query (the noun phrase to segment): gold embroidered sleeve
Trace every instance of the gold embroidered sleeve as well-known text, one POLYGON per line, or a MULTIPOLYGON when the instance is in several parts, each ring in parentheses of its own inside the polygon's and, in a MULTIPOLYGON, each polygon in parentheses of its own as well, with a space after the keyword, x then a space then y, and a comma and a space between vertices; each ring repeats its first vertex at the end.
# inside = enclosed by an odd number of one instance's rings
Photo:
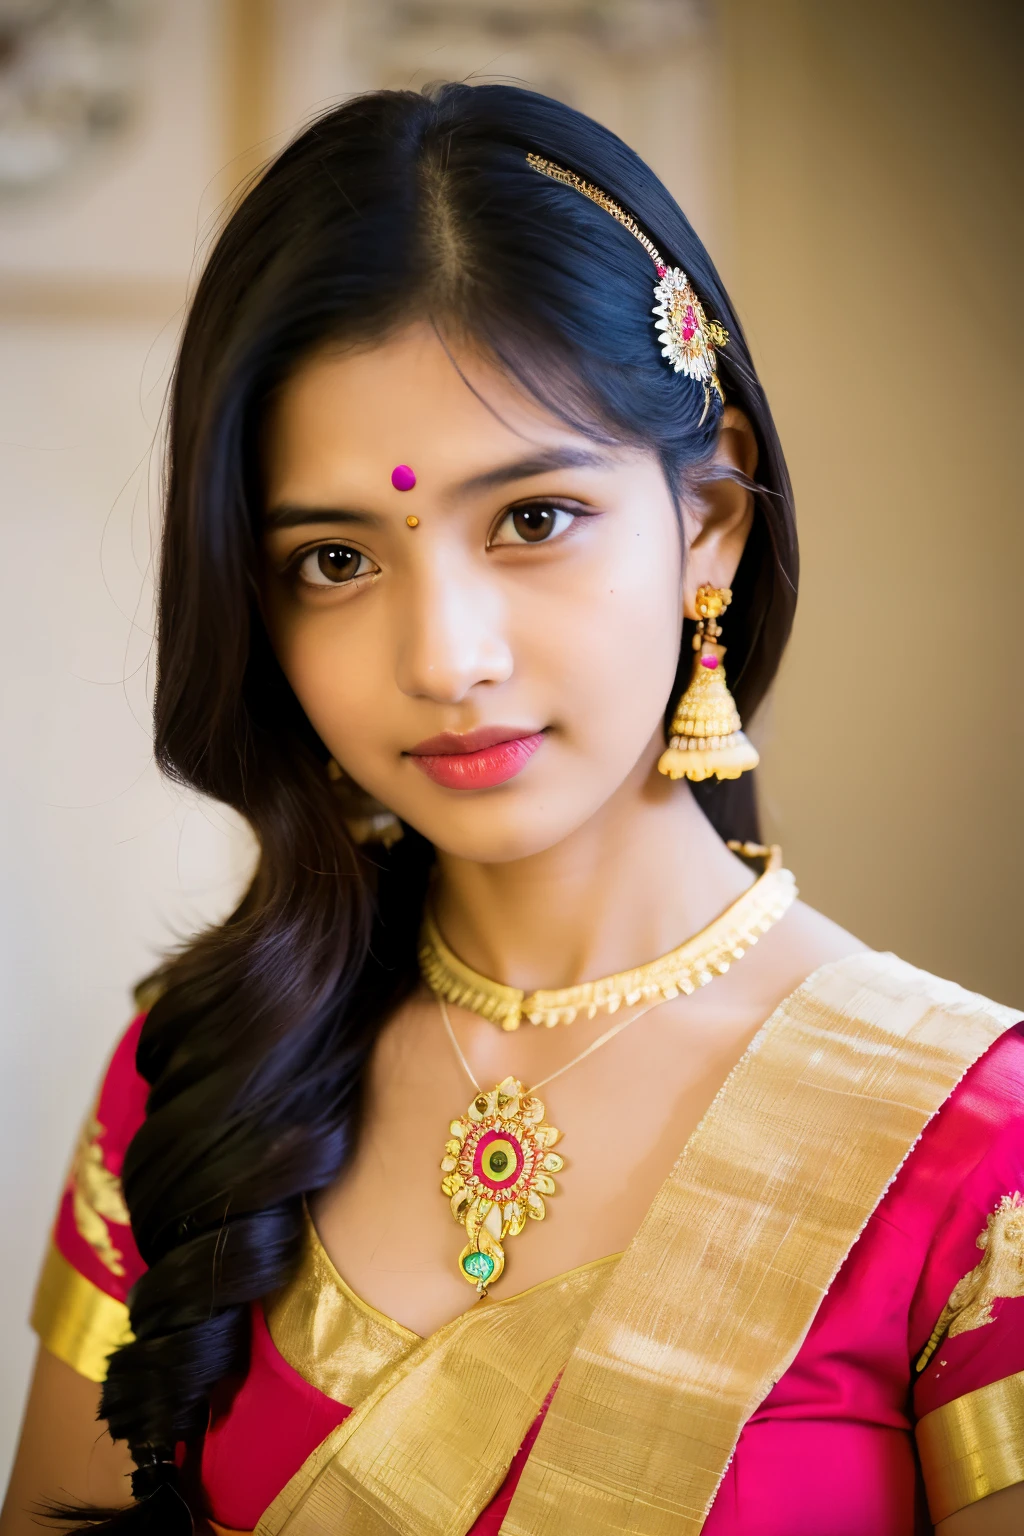
POLYGON ((976 1245, 983 1253, 983 1258, 955 1286, 916 1365, 917 1373, 924 1371, 942 1340, 987 1326, 994 1321, 993 1305, 1000 1300, 1024 1297, 1024 1196, 1016 1191, 1005 1194, 997 1203, 976 1240, 976 1245))
POLYGON ((958 1510, 995 1492, 1024 1481, 1024 1371, 963 1395, 923 1416, 917 1424, 916 1438, 933 1522, 937 1523, 958 1510))
POLYGON ((86 1378, 98 1383, 106 1379, 108 1358, 112 1352, 132 1339, 127 1306, 97 1287, 66 1260, 55 1245, 51 1245, 39 1280, 31 1317, 31 1324, 44 1347, 86 1378))

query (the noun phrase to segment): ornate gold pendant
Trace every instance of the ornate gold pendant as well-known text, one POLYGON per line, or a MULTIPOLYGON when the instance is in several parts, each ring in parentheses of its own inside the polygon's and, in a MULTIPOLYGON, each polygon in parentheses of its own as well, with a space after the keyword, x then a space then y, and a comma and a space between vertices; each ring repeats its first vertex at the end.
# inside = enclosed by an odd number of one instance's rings
POLYGON ((563 1168, 563 1158, 551 1150, 562 1133, 544 1122, 544 1103, 529 1094, 518 1080, 509 1076, 491 1090, 479 1093, 463 1116, 450 1122, 450 1135, 441 1164, 441 1191, 449 1197, 453 1215, 465 1228, 469 1239, 458 1259, 460 1274, 482 1294, 502 1276, 505 1260, 503 1242, 507 1237, 520 1235, 529 1219, 542 1220, 546 1213, 544 1197, 556 1192, 553 1175, 563 1168))

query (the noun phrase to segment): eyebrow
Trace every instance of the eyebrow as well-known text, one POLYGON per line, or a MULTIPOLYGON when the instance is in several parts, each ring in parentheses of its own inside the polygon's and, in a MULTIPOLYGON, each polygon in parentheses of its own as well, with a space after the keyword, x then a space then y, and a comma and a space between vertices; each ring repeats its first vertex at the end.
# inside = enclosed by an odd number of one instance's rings
MULTIPOLYGON (((572 446, 563 446, 538 451, 526 457, 472 476, 458 484, 453 491, 456 499, 565 468, 607 467, 612 461, 610 457, 596 449, 572 446)), ((287 529, 300 526, 345 524, 368 527, 379 527, 383 519, 372 513, 340 508, 306 507, 287 503, 267 509, 263 524, 267 530, 287 529)))
POLYGON ((380 526, 381 520, 376 514, 338 508, 307 507, 288 504, 268 508, 264 520, 264 528, 272 530, 293 528, 298 526, 343 524, 374 527, 380 526))
POLYGON ((464 480, 456 487, 455 494, 460 497, 564 468, 607 467, 612 461, 609 456, 596 449, 571 446, 565 446, 538 451, 525 458, 492 469, 464 480))

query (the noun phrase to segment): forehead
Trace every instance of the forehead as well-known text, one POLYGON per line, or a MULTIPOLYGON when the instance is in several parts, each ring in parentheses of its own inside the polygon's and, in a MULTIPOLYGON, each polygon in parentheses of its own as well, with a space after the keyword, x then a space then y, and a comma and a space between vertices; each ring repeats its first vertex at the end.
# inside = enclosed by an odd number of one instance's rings
POLYGON ((601 445, 552 416, 479 352, 441 341, 431 326, 416 324, 374 346, 348 350, 324 350, 306 361, 280 390, 268 418, 263 462, 271 496, 297 498, 324 488, 325 483, 343 485, 352 492, 374 492, 397 464, 411 465, 421 484, 428 480, 436 492, 526 453, 531 447, 597 450, 613 464, 632 458, 637 450, 601 445))

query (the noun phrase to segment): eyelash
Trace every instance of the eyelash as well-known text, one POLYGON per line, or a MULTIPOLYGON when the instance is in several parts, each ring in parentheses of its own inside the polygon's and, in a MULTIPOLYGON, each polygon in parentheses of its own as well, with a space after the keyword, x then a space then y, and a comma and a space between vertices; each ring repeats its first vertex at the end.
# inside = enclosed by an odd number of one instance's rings
POLYGON ((488 548, 524 546, 557 542, 569 535, 580 519, 594 515, 578 507, 569 508, 547 499, 520 503, 506 509, 497 522, 488 541, 488 548), (568 523, 545 538, 533 539, 521 536, 498 542, 496 536, 505 524, 513 522, 514 518, 534 512, 548 512, 568 519, 568 523))
MULTIPOLYGON (((528 547, 532 544, 543 544, 559 541, 569 535, 580 519, 594 514, 577 507, 570 509, 548 499, 516 504, 502 513, 488 539, 487 548, 528 547), (555 530, 546 537, 535 539, 521 536, 499 541, 497 535, 506 524, 513 524, 515 517, 538 512, 554 513, 556 520, 555 530), (569 520, 559 528, 556 521, 560 516, 569 520)), ((299 551, 294 555, 286 568, 286 573, 295 583, 319 590, 329 590, 354 585, 370 575, 379 573, 379 569, 363 552, 333 539, 299 551), (336 583, 325 577, 321 580, 314 580, 302 574, 304 567, 328 550, 358 556, 359 564, 354 574, 336 583), (364 564, 370 568, 365 570, 359 568, 364 564)))
POLYGON ((379 570, 365 553, 334 539, 297 552, 286 568, 286 574, 297 584, 318 590, 335 590, 342 587, 354 585, 369 575, 378 573, 379 570), (365 571, 357 567, 355 574, 342 581, 333 582, 325 577, 321 580, 313 580, 302 574, 304 567, 311 561, 317 560, 320 555, 329 551, 334 551, 357 556, 360 566, 365 564, 370 568, 365 571))

